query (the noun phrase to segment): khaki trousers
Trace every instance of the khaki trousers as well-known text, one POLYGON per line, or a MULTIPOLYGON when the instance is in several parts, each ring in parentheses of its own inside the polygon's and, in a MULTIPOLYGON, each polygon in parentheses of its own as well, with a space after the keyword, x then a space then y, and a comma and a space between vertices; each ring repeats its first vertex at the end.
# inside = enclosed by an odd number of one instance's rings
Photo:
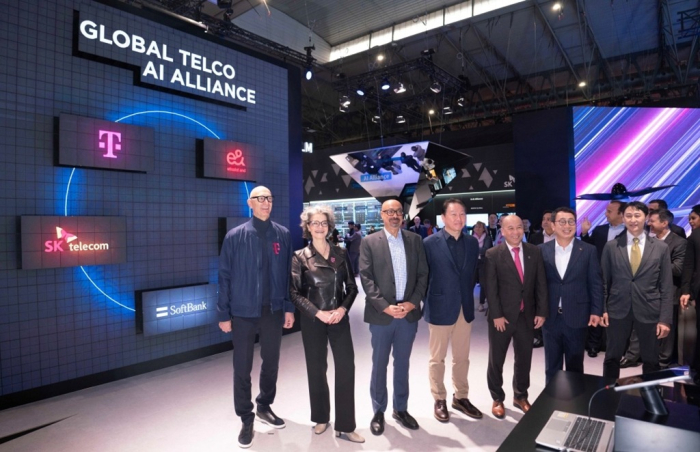
POLYGON ((452 347, 452 379, 454 394, 457 399, 468 398, 469 387, 468 378, 471 324, 465 321, 461 308, 457 322, 453 325, 437 325, 429 324, 429 349, 430 353, 429 370, 430 389, 435 400, 446 400, 447 394, 444 383, 445 363, 448 346, 451 341, 452 347))

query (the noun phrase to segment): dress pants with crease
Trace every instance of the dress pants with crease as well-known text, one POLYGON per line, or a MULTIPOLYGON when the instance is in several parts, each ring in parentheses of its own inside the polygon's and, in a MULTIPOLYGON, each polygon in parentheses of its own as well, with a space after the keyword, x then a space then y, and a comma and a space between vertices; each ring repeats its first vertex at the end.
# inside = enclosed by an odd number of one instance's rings
POLYGON ((301 331, 305 355, 311 408, 311 422, 324 424, 330 422, 330 394, 326 375, 328 366, 327 362, 328 348, 329 342, 332 351, 335 368, 335 430, 341 432, 352 432, 356 429, 354 396, 355 380, 354 351, 348 314, 337 324, 327 324, 315 318, 301 317, 301 331))
POLYGON ((380 325, 370 324, 371 342, 373 351, 372 356, 372 369, 370 389, 374 413, 386 411, 388 403, 387 378, 387 369, 392 353, 394 366, 393 373, 393 408, 398 411, 407 411, 407 405, 409 393, 409 371, 410 357, 414 340, 417 332, 418 321, 411 323, 404 319, 393 319, 389 325, 380 325))
POLYGON ((251 374, 253 362, 255 337, 259 333, 260 353, 262 360, 259 383, 261 390, 255 401, 260 409, 267 410, 274 401, 276 393, 276 385, 278 374, 281 339, 283 330, 284 314, 282 310, 271 312, 269 306, 263 308, 261 317, 254 318, 232 317, 232 333, 234 380, 234 405, 235 411, 244 424, 252 423, 254 419, 251 385, 251 374))
POLYGON ((437 325, 429 324, 429 350, 430 354, 429 363, 429 375, 431 394, 435 400, 446 400, 447 392, 444 384, 445 362, 448 346, 451 341, 452 361, 452 376, 453 390, 456 397, 460 399, 468 397, 469 390, 468 379, 470 342, 472 324, 465 321, 461 308, 457 321, 454 325, 437 325))
POLYGON ((583 373, 584 369, 584 358, 587 327, 579 328, 571 328, 566 325, 563 315, 556 312, 549 317, 541 329, 543 334, 545 354, 545 369, 546 383, 549 383, 558 370, 564 369, 564 364, 567 372, 583 373))
POLYGON ((489 336, 489 358, 487 374, 487 379, 489 390, 494 401, 505 401, 505 393, 502 388, 503 384, 503 367, 511 340, 513 340, 514 360, 514 372, 513 383, 514 397, 518 399, 527 398, 530 384, 530 375, 532 356, 534 332, 534 325, 527 321, 522 311, 516 322, 508 323, 504 332, 499 332, 495 327, 492 320, 489 320, 488 332, 489 336))
POLYGON ((656 336, 657 323, 644 323, 640 322, 634 318, 633 308, 632 307, 627 315, 624 319, 619 319, 609 318, 607 345, 604 363, 603 376, 618 379, 620 374, 620 361, 627 348, 630 335, 633 328, 635 329, 639 341, 641 358, 643 362, 642 373, 649 373, 659 370, 659 342, 656 336))

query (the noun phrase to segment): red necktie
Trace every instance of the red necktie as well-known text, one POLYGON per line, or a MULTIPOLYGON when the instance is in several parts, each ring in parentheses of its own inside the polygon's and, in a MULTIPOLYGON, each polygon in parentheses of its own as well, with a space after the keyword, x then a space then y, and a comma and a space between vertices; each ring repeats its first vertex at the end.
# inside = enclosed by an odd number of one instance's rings
MULTIPOLYGON (((517 271, 521 281, 521 283, 524 282, 524 276, 521 262, 519 256, 519 251, 520 251, 519 247, 513 247, 512 249, 514 253, 514 260, 517 271)), ((521 300, 520 308, 520 312, 524 310, 524 300, 521 300)))

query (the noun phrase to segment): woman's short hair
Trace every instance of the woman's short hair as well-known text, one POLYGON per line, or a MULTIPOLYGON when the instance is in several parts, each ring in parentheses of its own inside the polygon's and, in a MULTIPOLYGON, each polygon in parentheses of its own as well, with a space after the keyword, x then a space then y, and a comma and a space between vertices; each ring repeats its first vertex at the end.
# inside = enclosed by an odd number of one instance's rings
POLYGON ((301 220, 300 226, 301 226, 303 233, 303 237, 310 240, 312 237, 308 227, 308 224, 312 216, 318 214, 322 214, 326 216, 326 220, 328 223, 328 234, 329 236, 335 227, 334 213, 331 207, 327 205, 313 205, 304 209, 300 216, 301 220))

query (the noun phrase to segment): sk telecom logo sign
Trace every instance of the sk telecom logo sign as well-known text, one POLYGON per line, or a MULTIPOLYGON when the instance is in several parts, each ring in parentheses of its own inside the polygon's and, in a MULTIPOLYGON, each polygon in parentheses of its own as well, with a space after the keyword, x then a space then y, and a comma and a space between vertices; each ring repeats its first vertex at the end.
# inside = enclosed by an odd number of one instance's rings
POLYGON ((122 134, 118 132, 103 130, 99 130, 99 149, 106 149, 107 153, 102 156, 108 158, 118 158, 114 153, 115 150, 121 150, 121 146, 122 134))
POLYGON ((78 238, 74 235, 59 227, 56 227, 56 235, 58 240, 49 240, 45 242, 45 252, 49 253, 54 252, 63 252, 65 251, 63 247, 65 242, 68 251, 72 252, 83 251, 92 251, 109 250, 109 243, 85 243, 79 242, 75 244, 70 243, 78 238))

